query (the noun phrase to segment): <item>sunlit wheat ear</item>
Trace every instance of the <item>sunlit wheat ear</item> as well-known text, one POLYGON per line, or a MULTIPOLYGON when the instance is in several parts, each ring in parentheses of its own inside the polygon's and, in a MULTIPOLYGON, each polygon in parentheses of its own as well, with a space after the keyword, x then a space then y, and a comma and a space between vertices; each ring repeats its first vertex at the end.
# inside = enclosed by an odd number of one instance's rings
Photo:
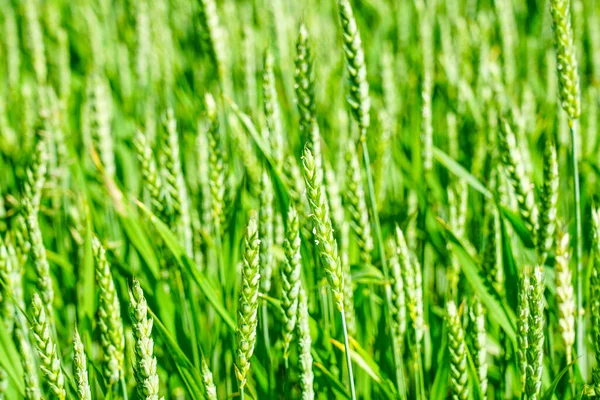
POLYGON ((148 143, 145 134, 138 130, 134 139, 134 145, 138 160, 140 165, 144 187, 149 193, 152 204, 152 209, 164 223, 169 223, 173 215, 171 207, 169 206, 166 191, 161 177, 158 172, 155 157, 148 143))
POLYGON ((554 146, 550 140, 547 140, 544 156, 543 183, 540 201, 539 228, 538 226, 537 243, 538 255, 542 262, 550 251, 551 252, 554 246, 557 215, 557 208, 559 184, 559 175, 556 151, 554 146))
POLYGON ((300 229, 297 210, 292 206, 288 211, 287 218, 287 224, 284 242, 284 250, 286 259, 281 269, 282 295, 282 307, 284 311, 283 335, 284 345, 284 359, 288 360, 289 354, 289 349, 297 323, 298 299, 300 288, 301 262, 300 245, 300 229))
POLYGON ((311 352, 312 340, 310 335, 309 318, 307 298, 306 294, 302 286, 299 291, 298 306, 298 321, 297 325, 300 369, 300 387, 302 400, 314 400, 314 390, 313 386, 314 374, 312 368, 313 364, 313 360, 311 352))
POLYGON ((78 331, 76 328, 75 330, 73 346, 74 354, 73 361, 75 380, 77 391, 77 396, 78 400, 91 400, 91 394, 88 377, 87 359, 85 354, 85 350, 78 331))
POLYGON ((519 212, 527 227, 534 237, 536 233, 537 227, 538 210, 535 203, 533 186, 527 176, 521 154, 519 150, 516 137, 509 124, 506 120, 499 120, 498 141, 503 164, 505 170, 511 181, 519 207, 519 212))
POLYGON ((347 100, 352 112, 354 118, 359 126, 360 138, 361 141, 366 141, 366 134, 370 124, 370 112, 371 102, 369 94, 369 86, 365 61, 365 56, 360 35, 350 2, 347 0, 338 0, 338 6, 341 24, 343 32, 344 51, 346 62, 346 66, 349 80, 348 85, 348 93, 347 100))
POLYGON ((253 213, 249 220, 244 240, 244 247, 242 257, 242 277, 241 286, 239 294, 238 315, 236 334, 237 345, 235 370, 241 391, 246 384, 247 374, 250 367, 250 362, 253 355, 256 342, 256 332, 258 320, 258 297, 260 277, 259 268, 260 241, 258 234, 258 227, 257 214, 253 213))
POLYGON ((555 275, 556 299, 558 310, 558 319, 559 329, 565 349, 567 363, 572 362, 573 351, 573 347, 575 340, 575 310, 574 291, 572 283, 572 275, 569 264, 570 257, 569 252, 569 234, 560 234, 557 236, 555 256, 555 275))
POLYGON ((371 255, 374 247, 364 188, 362 182, 361 168, 355 145, 349 141, 346 156, 347 165, 346 172, 346 188, 345 193, 346 207, 350 216, 352 229, 356 237, 358 246, 360 250, 361 261, 367 266, 371 266, 371 255))
POLYGON ((113 385, 119 381, 123 375, 124 355, 124 348, 125 344, 121 314, 119 301, 111 272, 111 268, 106 256, 104 247, 100 243, 99 238, 94 237, 92 241, 93 252, 96 265, 96 277, 99 290, 99 298, 98 321, 100 328, 104 377, 109 385, 113 385))
POLYGON ((460 317, 454 301, 450 300, 446 306, 446 319, 448 330, 448 346, 450 354, 450 381, 453 399, 460 400, 466 400, 469 398, 468 365, 467 355, 464 332, 462 326, 460 317))
POLYGON ((322 171, 318 170, 315 158, 309 148, 305 146, 303 158, 304 176, 306 188, 306 195, 309 202, 312 213, 313 229, 316 244, 321 261, 327 274, 327 279, 333 293, 336 305, 338 310, 342 311, 344 307, 343 277, 340 259, 338 253, 338 246, 335 238, 331 220, 329 215, 329 211, 325 192, 322 186, 322 171))
POLYGON ((206 112, 209 121, 208 136, 209 158, 209 185, 210 189, 212 217, 218 231, 222 228, 225 222, 225 209, 226 171, 226 163, 216 106, 214 99, 209 93, 205 97, 206 112))
POLYGON ((485 315, 483 306, 478 298, 475 296, 470 305, 469 313, 470 327, 470 335, 472 339, 473 350, 472 350, 473 360, 477 373, 480 388, 483 395, 483 399, 487 399, 487 394, 488 380, 487 375, 488 371, 487 354, 487 339, 485 323, 485 315))
POLYGON ((201 362, 201 367, 202 379, 204 386, 206 394, 206 400, 217 400, 217 390, 214 382, 212 373, 206 360, 203 356, 201 362))
POLYGON ((261 182, 261 188, 259 196, 260 205, 259 216, 260 223, 259 226, 260 246, 261 276, 261 290, 264 294, 268 294, 271 288, 271 283, 274 264, 273 250, 274 236, 274 225, 273 204, 274 198, 273 187, 268 172, 265 170, 262 175, 261 182))
POLYGON ((308 140, 316 117, 315 89, 312 54, 309 41, 309 35, 306 27, 304 23, 300 24, 296 45, 295 74, 295 85, 296 101, 300 117, 299 126, 300 124, 301 140, 308 140))
POLYGON ((593 260, 590 284, 590 306, 592 325, 592 334, 595 350, 595 357, 597 365, 593 370, 592 377, 592 382, 596 395, 600 395, 600 211, 594 208, 592 211, 593 240, 592 245, 593 260))
POLYGON ((64 400, 66 396, 65 383, 60 361, 55 342, 52 336, 52 328, 46 314, 46 308, 40 296, 35 292, 32 301, 32 328, 37 350, 40 361, 40 368, 44 376, 49 389, 56 398, 60 400, 64 400))
POLYGON ((139 397, 148 400, 158 400, 159 384, 159 378, 157 372, 157 362, 154 356, 154 343, 151 335, 153 323, 153 319, 148 317, 148 312, 147 305, 144 294, 138 281, 134 279, 129 293, 130 303, 130 314, 135 342, 135 348, 136 360, 134 365, 134 369, 139 397))
POLYGON ((527 365, 527 370, 525 390, 528 399, 537 399, 540 394, 542 379, 543 368, 544 322, 545 318, 544 311, 544 287, 542 267, 538 265, 533 270, 530 279, 530 284, 527 293, 529 307, 528 328, 528 344, 526 353, 527 365))
POLYGON ((570 6, 570 0, 551 0, 549 2, 553 25, 559 83, 559 94, 562 106, 569 116, 571 121, 578 119, 581 112, 580 99, 579 78, 577 60, 571 23, 570 6))
POLYGON ((263 84, 263 110, 267 127, 267 131, 268 135, 267 140, 270 145, 271 155, 277 164, 281 165, 283 158, 283 136, 281 114, 278 98, 274 70, 274 59, 271 52, 267 50, 264 55, 263 84))

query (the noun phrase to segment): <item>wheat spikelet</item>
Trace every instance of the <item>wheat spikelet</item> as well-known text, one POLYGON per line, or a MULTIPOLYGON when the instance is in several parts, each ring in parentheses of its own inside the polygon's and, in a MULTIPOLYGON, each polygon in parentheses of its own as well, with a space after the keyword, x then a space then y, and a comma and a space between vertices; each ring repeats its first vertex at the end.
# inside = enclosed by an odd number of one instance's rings
POLYGON ((371 266, 371 255, 374 247, 369 219, 369 215, 366 202, 366 198, 362 182, 361 170, 359 160, 356 152, 356 148, 352 142, 349 142, 346 157, 347 164, 346 173, 346 188, 345 193, 347 208, 352 221, 351 226, 357 239, 357 243, 360 250, 361 261, 367 266, 371 266))
POLYGON ((303 161, 305 185, 306 185, 306 194, 312 211, 313 231, 315 238, 315 243, 318 248, 319 256, 327 274, 327 278, 335 299, 336 306, 340 312, 344 307, 344 293, 343 288, 344 284, 340 261, 338 253, 338 248, 329 214, 329 210, 326 197, 322 185, 322 170, 318 169, 315 158, 310 149, 306 146, 304 150, 303 161))
POLYGON ((456 306, 453 300, 449 300, 446 306, 446 318, 448 329, 448 337, 449 343, 448 347, 450 352, 450 381, 452 392, 452 398, 456 400, 466 400, 469 396, 467 354, 464 333, 456 306))
POLYGON ((169 223, 172 217, 172 211, 167 197, 165 188, 161 177, 158 172, 156 162, 152 150, 147 142, 146 136, 140 131, 137 131, 134 141, 134 145, 138 160, 141 166, 142 180, 145 188, 149 193, 152 204, 152 209, 164 223, 169 223))
POLYGON ((260 227, 259 225, 260 247, 261 275, 261 290, 264 294, 268 294, 271 288, 274 260, 272 251, 274 240, 274 226, 273 203, 274 199, 273 188, 268 172, 266 170, 262 173, 260 196, 260 208, 259 213, 260 227))
POLYGON ((157 362, 154 356, 154 343, 151 336, 153 322, 153 318, 148 318, 147 304, 141 287, 138 281, 134 279, 129 293, 130 301, 130 315, 133 327, 133 333, 135 340, 135 347, 136 361, 134 366, 134 370, 137 383, 137 390, 140 398, 148 400, 158 400, 159 382, 159 378, 156 370, 157 366, 157 362))
POLYGON ((73 347, 74 345, 74 356, 73 360, 75 379, 77 387, 77 395, 79 400, 91 400, 91 393, 88 378, 87 361, 84 347, 77 329, 75 329, 74 340, 73 347))
POLYGON ((359 126, 360 138, 362 142, 366 141, 366 132, 370 124, 370 110, 371 102, 369 94, 369 84, 367 80, 367 73, 363 48, 359 30, 355 19, 353 13, 351 5, 348 0, 338 0, 338 6, 341 24, 343 32, 344 51, 346 62, 346 67, 349 79, 347 100, 354 118, 359 126))
POLYGON ((300 378, 301 400, 314 400, 314 395, 313 382, 314 376, 312 368, 313 360, 311 352, 312 340, 310 334, 308 308, 306 295, 304 289, 301 287, 299 291, 298 304, 298 323, 297 325, 298 337, 300 372, 300 378))
POLYGON ((266 122, 268 135, 267 139, 270 145, 271 153, 277 165, 281 165, 283 158, 283 136, 281 114, 276 87, 275 77, 273 69, 274 60, 271 52, 267 49, 264 56, 263 85, 263 110, 266 122))
POLYGON ((216 68, 220 84, 224 86, 225 72, 225 39, 224 34, 220 25, 216 4, 214 0, 201 0, 198 2, 199 8, 199 19, 202 38, 211 60, 216 68))
POLYGON ((575 55, 574 37, 571 22, 569 0, 550 0, 550 10, 552 18, 554 34, 554 39, 556 51, 557 69, 559 81, 559 95, 563 108, 569 116, 571 121, 578 119, 581 112, 579 86, 579 78, 576 54, 575 55))
POLYGON ((217 400, 217 393, 215 385, 213 380, 213 376, 206 359, 202 357, 201 363, 201 368, 202 378, 206 394, 206 400, 217 400))
POLYGON ((513 186, 519 207, 520 214, 530 232, 535 236, 537 223, 538 213, 534 198, 533 187, 526 174, 523 160, 518 148, 516 137, 507 121, 501 120, 499 123, 500 128, 498 137, 500 150, 504 167, 510 179, 513 186))
POLYGON ((558 310, 558 320, 559 328, 565 349, 567 363, 571 363, 572 359, 573 346, 575 341, 575 305, 571 271, 569 265, 569 234, 559 234, 556 241, 555 264, 555 275, 556 299, 558 310))
POLYGON ((478 297, 474 297, 470 309, 469 316, 471 328, 471 333, 473 349, 473 359, 479 382, 480 389, 483 396, 482 400, 487 399, 487 393, 488 381, 487 374, 488 370, 487 357, 487 339, 486 334, 484 309, 478 297))
POLYGON ((528 301, 528 293, 530 281, 528 273, 523 273, 519 280, 517 319, 517 338, 518 350, 517 354, 520 371, 520 377, 522 390, 524 393, 527 380, 528 371, 527 370, 527 350, 529 346, 529 337, 528 339, 530 309, 528 301))
POLYGON ((308 31, 304 23, 300 24, 296 45, 295 74, 295 84, 296 102, 300 116, 299 122, 301 135, 301 140, 308 140, 315 122, 316 114, 316 108, 314 88, 313 64, 311 48, 310 49, 308 31))
POLYGON ((540 205, 539 224, 537 236, 537 243, 538 255, 542 261, 553 248, 555 237, 559 181, 559 175, 556 151, 550 140, 547 140, 544 156, 544 177, 540 201, 540 205))
POLYGON ((340 260, 342 267, 342 271, 344 275, 344 309, 348 332, 351 336, 355 336, 357 331, 357 326, 354 302, 354 289, 353 287, 351 270, 349 258, 349 248, 350 244, 349 235, 349 224, 345 222, 341 225, 340 234, 340 260))
POLYGON ((526 387, 525 391, 529 399, 535 400, 539 397, 542 382, 543 362, 544 326, 544 287, 542 267, 537 265, 531 274, 530 283, 527 293, 529 308, 528 324, 529 328, 527 332, 528 340, 528 344, 526 353, 527 365, 526 387))
POLYGON ((297 322, 298 302, 298 296, 300 289, 301 259, 300 248, 300 231, 298 214, 295 208, 291 206, 288 211, 287 220, 287 225, 284 242, 284 249, 286 260, 281 269, 282 285, 282 305, 284 312, 283 334, 284 342, 284 359, 287 360, 289 356, 289 348, 297 322))
POLYGON ((41 398, 39 379, 37 373, 37 365, 32 351, 32 347, 28 339, 29 330, 26 327, 26 321, 24 317, 16 319, 15 339, 21 360, 22 365, 25 390, 25 400, 40 400, 41 398))
POLYGON ((258 234, 258 226, 257 215, 253 214, 250 218, 245 236, 244 243, 242 270, 242 284, 239 296, 237 329, 236 332, 237 346, 235 370, 241 391, 244 388, 248 371, 256 342, 256 330, 258 322, 258 297, 260 277, 259 268, 260 241, 258 234))
POLYGON ((389 259, 389 263, 391 275, 392 308, 391 312, 392 318, 392 332, 393 338, 396 342, 396 347, 400 355, 404 346, 404 340, 406 333, 407 325, 406 302, 405 286, 403 276, 402 266, 399 259, 397 247, 395 241, 391 238, 388 243, 389 259))
POLYGON ((47 307, 43 302, 42 298, 36 293, 34 293, 32 303, 32 328, 41 364, 40 368, 46 379, 49 389, 56 398, 60 400, 64 400, 66 396, 64 384, 64 376, 61 369, 61 364, 54 340, 51 333, 51 323, 48 319, 45 311, 47 307))
POLYGON ((98 238, 94 237, 92 243, 96 267, 96 277, 99 289, 99 306, 98 313, 101 336, 101 343, 103 355, 104 369, 104 375, 106 380, 109 385, 113 385, 120 380, 123 375, 124 353, 124 338, 119 301, 111 272, 110 265, 107 260, 104 247, 99 242, 98 238))
POLYGON ((38 291, 44 305, 46 314, 51 324, 53 320, 53 313, 52 309, 54 298, 54 292, 52 280, 50 273, 50 267, 46 255, 46 250, 43 243, 42 236, 38 220, 37 215, 31 202, 26 199, 23 204, 26 214, 26 223, 29 240, 31 244, 31 250, 30 254, 37 276, 36 283, 38 291))
POLYGON ((210 170, 209 184, 211 196, 211 207, 213 220, 217 227, 217 232, 219 232, 225 221, 225 217, 224 210, 226 165, 218 118, 215 101, 211 95, 207 94, 205 98, 206 109, 209 122, 208 135, 209 157, 209 172, 210 170))
POLYGON ((419 347, 422 341, 424 333, 423 304, 420 267, 410 252, 403 233, 399 227, 396 227, 396 233, 395 237, 396 243, 396 249, 399 262, 407 300, 407 307, 408 313, 413 330, 415 346, 419 347))
POLYGON ((90 125, 89 129, 95 150, 100 158, 105 175, 110 179, 114 179, 116 170, 111 129, 111 105, 110 90, 106 81, 97 74, 93 74, 89 79, 88 84, 88 92, 89 96, 87 100, 89 109, 90 125))

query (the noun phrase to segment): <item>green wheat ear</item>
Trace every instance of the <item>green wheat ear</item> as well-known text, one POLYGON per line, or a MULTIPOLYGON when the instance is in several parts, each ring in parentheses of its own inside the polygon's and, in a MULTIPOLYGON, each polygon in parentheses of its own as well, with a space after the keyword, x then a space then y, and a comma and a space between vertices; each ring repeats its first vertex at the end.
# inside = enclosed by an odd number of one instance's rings
POLYGON ((359 126, 360 138, 362 142, 366 141, 366 133, 370 123, 370 110, 371 102, 369 94, 369 84, 367 78, 367 71, 365 61, 365 56, 360 35, 356 21, 353 14, 352 6, 348 0, 338 0, 338 5, 341 24, 343 32, 344 51, 349 81, 349 92, 347 98, 353 116, 359 126))
POLYGON ((519 212, 531 234, 535 237, 537 226, 538 211, 535 203, 533 186, 530 182, 525 170, 524 161, 519 150, 516 137, 509 123, 505 120, 499 120, 498 141, 503 165, 514 189, 516 198, 519 206, 519 212))
POLYGON ((244 246, 242 260, 242 277, 241 288, 239 296, 237 329, 236 333, 237 345, 235 371, 239 384, 242 391, 246 383, 247 374, 250 368, 250 361, 253 355, 256 342, 256 330, 258 322, 258 297, 260 277, 259 268, 260 241, 258 234, 258 222, 256 213, 253 213, 249 220, 244 241, 244 246))
POLYGON ((159 378, 157 372, 157 362, 154 356, 154 343, 151 336, 153 323, 153 319, 148 317, 148 310, 146 301, 144 294, 138 281, 134 279, 129 293, 130 301, 130 315, 133 327, 133 333, 135 340, 135 346, 136 362, 134 366, 134 370, 137 383, 137 388, 140 398, 151 400, 158 400, 159 384, 159 378))
POLYGON ((52 336, 52 329, 51 324, 46 313, 46 307, 38 293, 34 293, 32 301, 32 328, 39 357, 41 363, 40 368, 45 377, 49 388, 52 393, 57 399, 62 400, 66 398, 65 382, 58 353, 54 339, 52 336))
POLYGON ((301 287, 299 292, 298 305, 298 323, 297 325, 298 337, 300 372, 300 387, 302 400, 312 400, 315 398, 313 385, 314 375, 312 368, 313 364, 313 360, 311 352, 312 340, 310 335, 308 307, 306 294, 303 288, 301 287))
POLYGON ((74 356, 73 360, 75 379, 77 387, 77 395, 79 400, 91 400, 91 394, 88 377, 87 360, 84 347, 77 329, 75 331, 73 344, 74 350, 74 356))
POLYGON ((313 231, 315 236, 315 240, 321 261, 326 271, 328 281, 334 296, 336 305, 339 311, 344 310, 344 283, 340 260, 338 252, 338 246, 335 238, 326 197, 322 183, 322 170, 319 170, 316 160, 309 148, 305 146, 303 159, 304 175, 306 187, 306 194, 312 211, 313 231))
POLYGON ((315 89, 312 54, 309 42, 309 35, 305 24, 301 23, 299 29, 296 45, 295 74, 295 84, 296 102, 300 117, 299 126, 300 124, 301 140, 305 141, 309 139, 313 125, 314 125, 316 116, 315 89))
POLYGON ((284 249, 286 260, 281 270, 282 286, 282 305, 284 312, 283 334, 284 344, 284 359, 287 360, 289 356, 289 349, 297 323, 298 303, 298 297, 300 289, 301 261, 300 246, 301 248, 300 230, 298 214, 295 208, 291 205, 287 215, 287 224, 284 242, 284 249))
POLYGON ((460 400, 467 400, 469 396, 468 371, 467 372, 468 365, 466 347, 464 333, 456 306, 453 300, 449 300, 446 306, 446 318, 448 329, 448 334, 450 357, 450 382, 453 395, 453 399, 460 400))
POLYGON ((95 236, 92 241, 93 252, 96 265, 96 277, 99 289, 99 306, 98 313, 101 336, 101 345, 103 354, 104 370, 105 379, 109 385, 113 385, 117 383, 123 375, 124 357, 124 349, 125 343, 123 329, 123 323, 121 317, 120 305, 113 279, 110 265, 106 257, 105 250, 98 239, 95 236))
POLYGON ((559 83, 559 94, 563 108, 567 113, 571 121, 578 119, 581 112, 579 86, 579 76, 577 68, 577 58, 575 52, 573 29, 571 25, 570 4, 570 0, 550 0, 550 9, 553 25, 559 83))
POLYGON ((540 260, 544 260, 547 254, 552 251, 554 247, 557 215, 557 208, 559 185, 559 175, 556 150, 550 139, 547 139, 544 154, 543 183, 540 201, 540 205, 539 224, 537 236, 537 247, 540 260))
POLYGON ((528 338, 528 343, 526 352, 527 370, 525 392, 529 399, 537 399, 540 394, 542 381, 543 365, 543 357, 544 353, 543 349, 544 341, 544 322, 545 318, 544 311, 544 287, 542 267, 538 265, 534 269, 530 278, 530 285, 527 289, 527 294, 529 309, 528 323, 529 327, 527 334, 528 338))

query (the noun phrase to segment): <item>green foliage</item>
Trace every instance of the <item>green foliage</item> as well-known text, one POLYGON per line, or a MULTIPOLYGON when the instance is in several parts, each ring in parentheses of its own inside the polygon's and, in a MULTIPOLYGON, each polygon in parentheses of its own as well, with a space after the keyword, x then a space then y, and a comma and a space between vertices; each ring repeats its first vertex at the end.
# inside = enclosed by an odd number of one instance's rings
POLYGON ((573 399, 600 394, 600 265, 598 91, 600 83, 600 4, 581 0, 441 0, 389 1, 182 0, 130 1, 0 0, 0 231, 0 398, 37 400, 57 398, 100 399, 331 399, 573 399))

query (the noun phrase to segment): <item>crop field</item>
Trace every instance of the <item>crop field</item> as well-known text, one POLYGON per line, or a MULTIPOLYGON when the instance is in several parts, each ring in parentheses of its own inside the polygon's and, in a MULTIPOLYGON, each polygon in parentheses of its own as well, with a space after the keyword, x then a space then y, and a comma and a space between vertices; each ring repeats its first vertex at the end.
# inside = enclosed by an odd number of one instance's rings
POLYGON ((155 400, 247 399, 558 400, 598 398, 600 389, 600 3, 589 0, 0 0, 0 399, 155 400))

